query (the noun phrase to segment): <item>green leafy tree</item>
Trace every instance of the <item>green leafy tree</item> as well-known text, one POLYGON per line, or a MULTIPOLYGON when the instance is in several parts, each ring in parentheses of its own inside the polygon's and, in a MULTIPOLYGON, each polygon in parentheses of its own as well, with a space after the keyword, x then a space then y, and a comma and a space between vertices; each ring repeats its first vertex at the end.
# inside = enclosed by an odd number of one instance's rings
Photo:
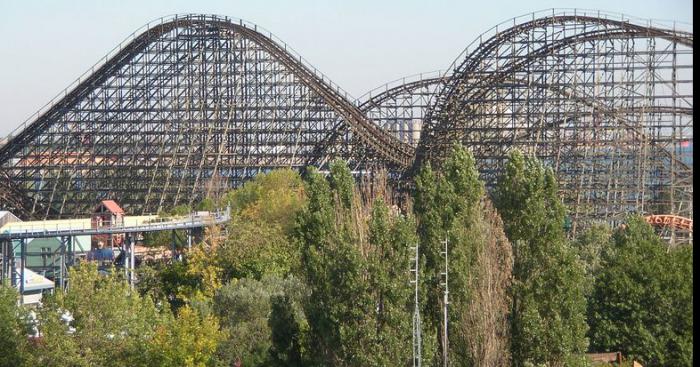
POLYGON ((415 243, 415 227, 412 220, 390 212, 383 200, 361 202, 352 176, 345 162, 333 161, 328 180, 313 169, 306 176, 308 204, 298 217, 295 239, 302 249, 302 271, 311 294, 304 308, 309 326, 306 346, 316 352, 308 356, 307 362, 316 365, 365 366, 391 365, 408 363, 410 356, 410 327, 412 306, 407 273, 409 244, 415 243))
POLYGON ((153 335, 154 325, 160 321, 162 316, 150 299, 141 297, 138 293, 130 291, 125 281, 114 270, 108 275, 100 275, 95 265, 89 263, 71 268, 69 272, 70 284, 66 292, 58 291, 54 299, 48 298, 41 314, 40 330, 42 334, 42 341, 37 349, 36 362, 41 365, 86 365, 117 366, 126 364, 133 365, 147 365, 144 356, 144 346, 153 335), (70 315, 73 319, 69 325, 59 319, 63 315, 70 315), (68 332, 69 327, 75 328, 74 332, 68 332))
POLYGON ((374 324, 376 328, 376 342, 379 349, 374 362, 379 365, 407 364, 411 355, 411 335, 407 331, 412 329, 411 325, 413 306, 412 297, 413 293, 408 284, 407 268, 410 256, 409 251, 410 246, 416 244, 415 225, 412 219, 399 215, 391 215, 387 206, 382 199, 378 198, 373 202, 368 228, 369 234, 366 252, 368 279, 368 288, 376 308, 374 324))
POLYGON ((246 220, 260 221, 264 223, 275 223, 280 225, 284 233, 290 233, 294 227, 296 213, 300 211, 306 200, 303 181, 298 173, 290 169, 280 169, 256 175, 251 181, 247 182, 241 187, 228 193, 222 200, 224 205, 230 204, 233 212, 246 220))
POLYGON ((166 312, 163 322, 155 328, 153 335, 147 346, 148 366, 175 366, 200 367, 213 366, 217 363, 216 352, 219 345, 225 338, 225 333, 220 332, 218 320, 213 315, 201 316, 190 307, 186 306, 179 309, 176 317, 166 312))
POLYGON ((514 366, 521 366, 527 363, 554 365, 571 364, 581 360, 580 356, 587 348, 585 309, 585 272, 575 250, 567 241, 564 229, 566 210, 557 196, 557 185, 553 172, 532 156, 524 156, 519 150, 512 150, 503 174, 499 179, 494 195, 494 201, 504 223, 506 233, 513 246, 514 262, 513 272, 512 341, 512 357, 514 366))
POLYGON ((211 316, 199 317, 187 306, 175 318, 168 307, 158 308, 149 297, 132 291, 120 274, 112 271, 105 275, 99 274, 95 265, 88 263, 71 268, 69 272, 69 288, 65 291, 60 291, 53 297, 48 297, 41 310, 39 327, 42 339, 32 351, 31 362, 36 365, 51 366, 160 366, 172 365, 197 366, 213 365, 215 361, 214 349, 222 337, 216 320, 211 316))
POLYGON ((301 253, 289 238, 293 231, 295 217, 304 205, 306 199, 303 182, 298 173, 288 169, 281 169, 258 175, 242 187, 229 193, 224 199, 231 204, 233 211, 233 218, 227 226, 228 237, 217 250, 217 258, 223 273, 223 280, 227 281, 234 278, 252 277, 260 280, 265 275, 274 275, 282 277, 298 271, 301 253))
POLYGON ((421 252, 425 256, 426 292, 424 315, 428 325, 429 342, 437 340, 438 349, 431 349, 433 344, 428 344, 424 352, 433 364, 442 364, 441 348, 444 342, 442 332, 444 326, 442 321, 444 256, 444 240, 448 239, 449 283, 449 348, 450 364, 459 365, 500 366, 508 363, 509 328, 507 323, 510 301, 508 292, 512 263, 510 246, 504 234, 500 220, 485 197, 483 184, 480 180, 473 156, 461 145, 456 144, 443 164, 440 173, 434 173, 429 165, 424 166, 416 179, 416 186, 414 211, 419 221, 418 232, 421 238, 421 252))
POLYGON ((612 234, 610 227, 606 224, 602 223, 598 223, 593 225, 586 229, 577 236, 573 244, 579 255, 584 267, 587 280, 588 292, 592 291, 593 284, 597 273, 601 270, 603 252, 609 248, 612 234))
POLYGON ((619 351, 631 358, 638 359, 644 366, 693 366, 693 246, 682 246, 670 248, 654 232, 650 225, 638 216, 631 216, 625 226, 615 231, 610 248, 603 252, 602 267, 596 279, 589 310, 591 348, 596 351, 619 351))
POLYGON ((197 308, 200 313, 207 314, 210 306, 210 300, 222 284, 221 275, 223 271, 220 267, 219 259, 210 255, 217 248, 206 241, 188 250, 184 250, 184 260, 167 263, 159 263, 137 267, 138 277, 137 288, 142 295, 148 295, 153 299, 159 301, 167 301, 173 311, 177 311, 180 307, 187 305, 197 308))
MULTIPOLYGON (((269 319, 289 318, 279 313, 284 311, 292 315, 298 326, 301 334, 306 328, 302 307, 306 294, 304 286, 298 279, 291 277, 284 279, 270 275, 266 275, 260 280, 250 278, 234 279, 217 291, 213 301, 214 313, 221 319, 221 325, 228 333, 228 337, 220 344, 218 354, 225 365, 231 365, 239 360, 243 366, 261 366, 267 363, 272 351, 280 352, 279 344, 275 344, 275 336, 290 330, 272 329, 269 319), (279 296, 288 300, 284 310, 280 310, 282 304, 277 304, 277 308, 272 307, 272 300, 279 296)), ((290 351, 286 348, 283 352, 290 351)), ((302 343, 301 338, 297 342, 302 343)))
POLYGON ((302 353, 302 330, 294 311, 293 303, 289 295, 275 295, 270 297, 271 311, 268 321, 268 326, 271 332, 271 345, 269 349, 269 357, 268 361, 269 365, 273 367, 277 366, 282 367, 299 367, 303 366, 302 353))
POLYGON ((420 269, 421 268, 419 297, 421 301, 422 333, 423 348, 422 355, 435 365, 439 365, 438 335, 440 334, 441 316, 441 295, 440 277, 442 262, 440 254, 441 248, 440 244, 444 241, 448 228, 443 223, 443 210, 449 211, 450 207, 445 204, 439 194, 438 179, 430 164, 423 165, 415 179, 414 206, 414 211, 417 221, 417 232, 420 239, 419 249, 421 258, 420 269))
POLYGON ((235 216, 228 225, 228 236, 222 245, 217 251, 218 264, 223 272, 223 280, 229 280, 235 278, 251 277, 259 280, 265 275, 274 275, 282 277, 291 273, 294 268, 298 267, 300 253, 298 248, 294 246, 280 224, 254 220, 252 221, 240 216, 235 216))
POLYGON ((5 284, 0 284, 0 352, 0 367, 7 367, 22 366, 26 362, 28 345, 27 339, 30 332, 27 322, 28 313, 22 307, 18 306, 19 295, 15 289, 5 284))
MULTIPOLYGON (((353 242, 349 213, 350 209, 334 200, 334 196, 343 200, 344 192, 331 192, 329 183, 323 176, 312 170, 308 175, 307 195, 309 199, 307 208, 300 213, 296 237, 302 249, 303 274, 309 287, 311 301, 304 306, 309 324, 309 345, 314 346, 318 353, 313 356, 315 363, 329 365, 367 365, 368 353, 360 353, 361 348, 370 348, 374 346, 366 341, 371 340, 373 332, 366 322, 366 316, 372 313, 373 305, 363 283, 362 260, 358 249, 353 242)), ((335 180, 335 186, 341 190, 348 188, 342 182, 344 174, 335 180)), ((339 169, 336 161, 331 169, 339 169)))

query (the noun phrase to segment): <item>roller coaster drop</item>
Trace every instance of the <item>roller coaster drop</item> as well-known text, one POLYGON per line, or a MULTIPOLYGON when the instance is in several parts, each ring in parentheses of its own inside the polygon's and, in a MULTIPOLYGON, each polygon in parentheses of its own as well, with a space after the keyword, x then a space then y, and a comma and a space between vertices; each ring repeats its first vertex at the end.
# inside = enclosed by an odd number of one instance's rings
POLYGON ((439 165, 452 141, 458 140, 474 152, 487 185, 491 187, 509 149, 518 148, 542 158, 557 174, 565 201, 570 205, 575 226, 593 219, 618 220, 626 213, 669 214, 692 218, 693 65, 692 26, 655 23, 593 12, 551 11, 513 19, 478 37, 444 73, 435 73, 394 82, 355 100, 324 76, 280 40, 255 25, 218 16, 189 15, 164 18, 136 32, 76 82, 16 130, 0 149, 0 197, 5 208, 25 218, 54 218, 84 215, 101 198, 116 199, 133 214, 145 213, 215 195, 263 171, 281 167, 302 168, 309 165, 323 167, 334 158, 346 159, 358 174, 367 174, 380 167, 388 169, 392 178, 406 180, 423 161, 439 165))

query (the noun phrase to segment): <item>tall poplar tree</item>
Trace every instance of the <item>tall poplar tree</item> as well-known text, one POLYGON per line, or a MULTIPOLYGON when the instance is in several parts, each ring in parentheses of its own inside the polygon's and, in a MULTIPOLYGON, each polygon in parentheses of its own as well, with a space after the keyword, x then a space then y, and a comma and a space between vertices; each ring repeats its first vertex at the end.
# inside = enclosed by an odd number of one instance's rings
POLYGON ((557 185, 553 172, 532 156, 524 156, 519 150, 512 150, 494 193, 494 202, 503 220, 506 233, 513 246, 514 262, 513 272, 512 341, 512 358, 514 366, 522 366, 528 363, 554 366, 575 364, 587 347, 585 309, 585 273, 582 264, 573 248, 567 240, 564 228, 566 210, 557 195, 557 185))
POLYGON ((507 318, 509 310, 510 300, 508 293, 512 262, 510 247, 502 229, 502 225, 485 195, 484 185, 480 180, 473 155, 457 143, 436 175, 428 164, 422 168, 416 180, 415 204, 414 209, 419 223, 418 230, 421 241, 421 252, 425 258, 425 279, 426 297, 424 301, 425 329, 428 337, 425 354, 431 357, 430 361, 433 365, 442 364, 442 346, 447 342, 449 363, 453 365, 480 366, 503 366, 509 363, 508 353, 509 337, 507 318), (447 239, 449 286, 448 303, 448 340, 444 341, 444 284, 445 258, 443 252, 445 239, 447 239), (438 348, 430 349, 435 339, 438 348))
POLYGON ((296 238, 302 250, 302 268, 310 293, 305 309, 309 327, 307 338, 308 350, 313 351, 306 360, 314 365, 367 366, 401 365, 410 362, 410 323, 412 312, 411 293, 408 281, 408 246, 415 241, 415 228, 411 219, 391 212, 383 200, 374 200, 372 205, 362 203, 355 191, 355 182, 345 162, 335 160, 330 167, 330 175, 327 179, 313 169, 307 176, 308 205, 298 216, 296 238))

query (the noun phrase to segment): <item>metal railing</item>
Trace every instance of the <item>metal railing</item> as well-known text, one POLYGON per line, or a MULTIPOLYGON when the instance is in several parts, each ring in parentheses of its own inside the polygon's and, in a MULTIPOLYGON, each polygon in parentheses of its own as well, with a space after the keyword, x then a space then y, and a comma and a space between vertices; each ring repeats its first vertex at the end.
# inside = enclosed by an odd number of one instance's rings
POLYGON ((66 224, 56 223, 54 228, 48 228, 40 222, 34 222, 23 228, 9 228, 0 234, 0 240, 10 240, 19 239, 60 237, 69 236, 83 236, 101 234, 132 233, 150 232, 170 230, 198 228, 220 224, 227 222, 231 219, 231 212, 229 207, 224 210, 218 210, 214 212, 195 212, 185 216, 158 218, 141 223, 125 225, 121 224, 97 227, 93 227, 92 221, 74 226, 73 223, 66 224))

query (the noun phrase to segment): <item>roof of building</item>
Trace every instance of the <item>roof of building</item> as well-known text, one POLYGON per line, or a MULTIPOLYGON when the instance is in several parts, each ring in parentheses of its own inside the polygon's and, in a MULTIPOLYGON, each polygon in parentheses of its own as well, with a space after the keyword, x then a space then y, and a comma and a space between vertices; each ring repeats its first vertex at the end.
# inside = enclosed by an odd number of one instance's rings
POLYGON ((115 214, 124 214, 124 210, 113 200, 105 200, 101 201, 100 206, 104 206, 106 209, 115 214))
POLYGON ((0 211, 0 227, 1 227, 7 223, 16 222, 22 221, 18 218, 12 213, 8 211, 0 211))
POLYGON ((29 291, 54 288, 54 282, 48 279, 43 276, 38 274, 30 269, 24 268, 24 291, 29 291))

